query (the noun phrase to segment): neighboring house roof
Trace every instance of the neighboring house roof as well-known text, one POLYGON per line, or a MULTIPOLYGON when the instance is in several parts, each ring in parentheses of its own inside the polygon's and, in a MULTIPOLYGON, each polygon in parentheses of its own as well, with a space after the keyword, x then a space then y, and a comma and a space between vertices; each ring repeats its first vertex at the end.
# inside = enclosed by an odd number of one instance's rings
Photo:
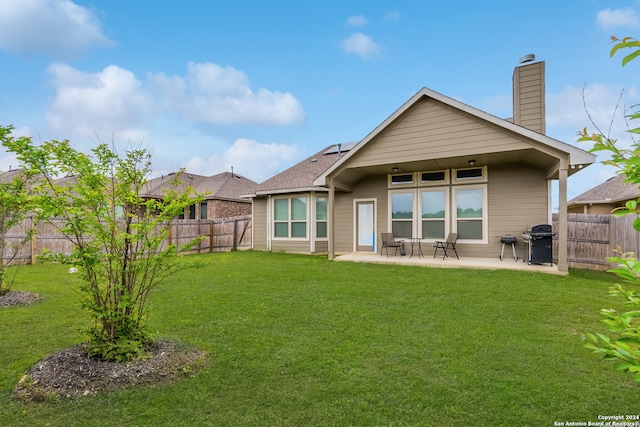
POLYGON ((14 178, 23 173, 23 169, 11 169, 11 170, 4 172, 0 172, 0 183, 6 183, 11 182, 14 178))
POLYGON ((568 206, 587 204, 615 203, 628 201, 640 197, 640 190, 637 185, 625 181, 627 178, 625 174, 619 174, 585 192, 572 199, 568 202, 568 206))
POLYGON ((280 192, 290 192, 316 190, 317 191, 327 191, 327 188, 314 185, 314 181, 333 164, 344 156, 356 143, 337 144, 331 145, 327 147, 315 154, 258 185, 255 189, 254 195, 276 194, 280 192))
POLYGON ((191 187, 196 193, 203 194, 206 199, 219 199, 241 201, 246 201, 241 199, 241 195, 251 193, 258 184, 251 180, 235 173, 229 172, 225 172, 211 176, 206 176, 190 173, 185 171, 180 173, 178 176, 179 185, 174 186, 173 183, 177 173, 172 173, 148 180, 145 186, 146 190, 145 195, 149 197, 162 197, 164 190, 171 188, 180 191, 184 191, 187 187, 191 187))
POLYGON ((569 154, 571 167, 568 171, 569 175, 579 171, 582 167, 593 163, 596 157, 591 153, 516 124, 511 121, 497 117, 427 88, 423 88, 406 102, 350 150, 339 162, 335 162, 314 181, 314 185, 326 185, 326 178, 342 164, 362 150, 369 142, 382 132, 404 113, 418 103, 424 97, 428 97, 468 114, 479 118, 489 123, 527 138, 533 142, 539 143, 538 149, 543 150, 560 152, 569 154))

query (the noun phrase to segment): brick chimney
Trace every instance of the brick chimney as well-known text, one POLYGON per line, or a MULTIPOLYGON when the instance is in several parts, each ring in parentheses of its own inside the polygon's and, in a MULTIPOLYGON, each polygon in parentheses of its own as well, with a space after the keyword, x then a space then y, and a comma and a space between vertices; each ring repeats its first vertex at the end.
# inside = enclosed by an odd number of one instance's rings
POLYGON ((517 124, 542 134, 546 134, 545 113, 545 65, 544 61, 535 62, 535 55, 530 54, 520 58, 520 65, 515 67, 513 75, 513 122, 517 124))

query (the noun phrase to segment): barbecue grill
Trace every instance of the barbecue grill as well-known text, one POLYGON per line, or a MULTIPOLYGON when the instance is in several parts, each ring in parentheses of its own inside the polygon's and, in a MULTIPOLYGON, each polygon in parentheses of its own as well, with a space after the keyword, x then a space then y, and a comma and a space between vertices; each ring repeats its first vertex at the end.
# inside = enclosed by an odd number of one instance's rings
POLYGON ((552 252, 552 239, 555 234, 552 230, 552 225, 548 224, 539 224, 533 226, 523 234, 523 238, 528 244, 529 249, 528 254, 528 264, 537 263, 539 264, 548 263, 552 266, 553 265, 552 252))

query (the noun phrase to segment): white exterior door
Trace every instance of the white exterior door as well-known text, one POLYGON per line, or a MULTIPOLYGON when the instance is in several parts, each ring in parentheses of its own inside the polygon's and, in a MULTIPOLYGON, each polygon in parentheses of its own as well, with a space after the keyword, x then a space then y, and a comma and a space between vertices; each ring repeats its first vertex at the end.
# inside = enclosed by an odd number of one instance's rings
POLYGON ((355 231, 356 251, 365 251, 374 252, 376 251, 375 226, 375 200, 364 200, 362 201, 355 201, 355 231))

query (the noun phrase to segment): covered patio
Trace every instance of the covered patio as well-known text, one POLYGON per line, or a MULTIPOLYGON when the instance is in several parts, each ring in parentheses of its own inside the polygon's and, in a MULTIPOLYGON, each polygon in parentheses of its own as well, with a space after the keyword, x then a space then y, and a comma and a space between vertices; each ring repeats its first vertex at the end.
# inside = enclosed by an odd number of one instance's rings
POLYGON ((559 271, 556 264, 551 265, 547 264, 529 264, 521 259, 516 261, 512 258, 506 257, 501 261, 498 256, 494 258, 461 257, 458 259, 454 256, 443 259, 441 255, 433 258, 433 251, 427 251, 430 253, 425 252, 423 257, 406 255, 404 256, 390 254, 388 257, 384 254, 369 252, 357 252, 339 255, 334 258, 335 261, 345 261, 369 263, 410 265, 427 267, 448 268, 464 268, 487 269, 496 270, 500 269, 525 271, 559 275, 567 275, 569 271, 559 271))

